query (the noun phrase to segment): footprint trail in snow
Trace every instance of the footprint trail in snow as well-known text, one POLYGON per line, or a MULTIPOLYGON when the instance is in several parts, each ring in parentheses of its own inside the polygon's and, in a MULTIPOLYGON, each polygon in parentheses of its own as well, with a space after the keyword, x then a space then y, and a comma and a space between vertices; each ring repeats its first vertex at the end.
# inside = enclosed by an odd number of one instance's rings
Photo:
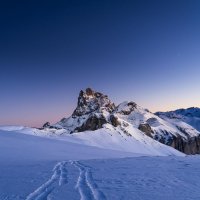
POLYGON ((80 195, 80 200, 106 200, 106 198, 104 194, 98 189, 98 187, 94 181, 92 174, 91 168, 87 166, 84 165, 78 161, 74 161, 66 162, 68 161, 64 161, 56 164, 53 170, 53 173, 49 180, 48 180, 33 192, 27 196, 26 200, 47 200, 51 199, 51 195, 54 190, 68 183, 69 180, 68 177, 70 175, 66 167, 70 165, 69 164, 79 170, 79 174, 77 182, 75 187, 78 191, 80 195))
POLYGON ((99 190, 93 179, 92 175, 91 168, 86 166, 82 164, 78 161, 73 162, 71 163, 78 168, 80 173, 78 179, 76 187, 78 189, 81 199, 82 200, 106 200, 106 198, 104 194, 99 190))
POLYGON ((57 164, 56 165, 53 170, 53 173, 50 179, 43 184, 32 193, 27 196, 26 200, 47 200, 50 193, 57 187, 59 187, 67 183, 68 182, 68 178, 67 167, 68 162, 62 161, 64 162, 60 162, 57 164))

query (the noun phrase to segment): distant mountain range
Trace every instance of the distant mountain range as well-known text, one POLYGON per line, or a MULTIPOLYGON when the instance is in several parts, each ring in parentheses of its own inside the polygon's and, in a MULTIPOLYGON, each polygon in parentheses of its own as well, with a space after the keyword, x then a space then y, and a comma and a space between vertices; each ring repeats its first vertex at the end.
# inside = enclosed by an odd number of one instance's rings
MULTIPOLYGON (((71 116, 67 118, 64 118, 55 124, 45 123, 41 130, 52 132, 63 130, 59 133, 65 134, 86 133, 83 135, 90 134, 92 130, 96 133, 100 131, 114 136, 118 135, 125 136, 131 140, 136 140, 139 149, 152 147, 158 151, 164 147, 160 143, 174 148, 186 154, 200 154, 200 108, 193 108, 183 109, 167 112, 161 112, 153 113, 148 110, 141 107, 134 102, 124 102, 116 106, 108 97, 107 95, 95 91, 88 87, 85 91, 80 91, 78 99, 78 103, 76 108, 71 116)), ((102 141, 98 142, 102 144, 102 141)))
POLYGON ((164 112, 160 112, 154 113, 157 115, 162 118, 166 119, 170 119, 179 120, 184 122, 190 125, 194 128, 200 131, 200 108, 194 107, 190 107, 192 108, 184 109, 179 109, 174 111, 164 112))

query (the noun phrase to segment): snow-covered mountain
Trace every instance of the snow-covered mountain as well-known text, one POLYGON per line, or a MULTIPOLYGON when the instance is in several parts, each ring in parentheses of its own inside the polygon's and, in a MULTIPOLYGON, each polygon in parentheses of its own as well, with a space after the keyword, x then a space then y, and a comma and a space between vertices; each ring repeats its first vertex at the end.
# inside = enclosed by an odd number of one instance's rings
POLYGON ((199 153, 200 151, 198 143, 197 145, 196 143, 196 139, 199 138, 200 132, 195 129, 188 124, 183 122, 172 123, 171 121, 163 119, 157 116, 146 109, 143 108, 135 104, 133 109, 132 109, 127 113, 123 111, 125 110, 129 110, 130 106, 129 107, 127 102, 120 104, 115 112, 116 114, 117 112, 118 117, 129 123, 136 128, 137 128, 143 132, 150 137, 162 143, 173 147, 178 150, 187 154, 192 154, 199 153), (194 144, 193 142, 194 139, 194 144))
POLYGON ((190 125, 194 128, 200 131, 200 108, 194 107, 190 107, 192 108, 183 109, 179 109, 174 111, 164 112, 157 112, 156 114, 162 118, 166 118, 173 119, 177 121, 182 121, 190 125))
MULTIPOLYGON (((114 149, 119 147, 128 151, 140 153, 155 152, 158 154, 159 151, 163 153, 161 149, 165 149, 166 146, 161 144, 162 143, 188 154, 193 154, 200 153, 199 144, 199 138, 200 132, 185 122, 172 123, 171 121, 162 118, 141 107, 134 102, 124 102, 116 106, 108 97, 108 96, 88 88, 84 91, 81 91, 78 98, 78 103, 76 108, 71 116, 63 119, 57 123, 52 125, 45 123, 41 131, 44 131, 50 133, 66 135, 72 135, 80 138, 85 142, 90 144, 92 140, 97 146, 114 149)), ((169 150, 168 146, 167 151, 169 150)))

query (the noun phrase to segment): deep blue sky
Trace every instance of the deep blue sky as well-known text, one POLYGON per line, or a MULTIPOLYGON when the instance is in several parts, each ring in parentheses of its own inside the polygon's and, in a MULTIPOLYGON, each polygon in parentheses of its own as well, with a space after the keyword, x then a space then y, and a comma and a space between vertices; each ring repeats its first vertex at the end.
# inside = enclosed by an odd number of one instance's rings
POLYGON ((200 1, 196 0, 137 0, 112 0, 96 0, 46 1, 38 0, 8 1, 0 2, 0 124, 22 124, 32 126, 40 126, 44 121, 56 122, 61 118, 70 114, 76 105, 79 90, 90 87, 107 94, 116 104, 126 100, 132 100, 153 111, 174 109, 183 107, 200 106, 200 1))

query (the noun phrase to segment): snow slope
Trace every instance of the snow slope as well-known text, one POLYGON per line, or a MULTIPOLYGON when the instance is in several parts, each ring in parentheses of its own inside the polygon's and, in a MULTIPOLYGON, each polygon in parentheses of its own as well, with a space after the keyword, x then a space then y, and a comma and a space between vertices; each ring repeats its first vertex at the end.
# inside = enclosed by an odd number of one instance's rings
MULTIPOLYGON (((132 134, 131 136, 124 134, 120 128, 115 128, 107 123, 104 128, 93 131, 88 131, 71 134, 66 134, 64 129, 46 129, 40 130, 38 129, 25 127, 20 129, 16 127, 16 132, 21 133, 51 138, 52 139, 60 140, 72 143, 107 149, 119 151, 128 152, 134 153, 142 155, 161 156, 173 155, 180 156, 185 155, 180 152, 168 146, 162 144, 145 135, 144 133, 133 127, 129 127, 129 133, 132 134)), ((8 127, 0 127, 5 130, 8 127)), ((8 128, 8 130, 12 130, 15 128, 8 128)))
POLYGON ((117 200, 121 199, 160 200, 160 199, 167 200, 171 199, 182 200, 196 200, 200 198, 199 185, 200 167, 199 169, 200 160, 199 156, 182 157, 170 156, 158 157, 147 156, 131 153, 100 148, 79 144, 81 138, 60 136, 58 138, 50 136, 48 137, 37 137, 29 134, 34 130, 25 128, 29 130, 27 134, 11 131, 0 130, 0 200, 63 200, 67 199, 74 200, 106 200, 113 199, 117 200))
POLYGON ((66 140, 58 140, 54 138, 38 137, 39 136, 27 135, 22 133, 18 133, 13 131, 0 131, 0 159, 10 163, 17 162, 22 162, 26 161, 26 162, 50 160, 61 160, 68 159, 66 160, 75 159, 73 160, 82 159, 107 158, 126 156, 133 156, 133 153, 110 150, 80 144, 69 142, 66 140))
POLYGON ((117 108, 115 112, 118 118, 122 119, 126 122, 128 122, 134 126, 136 128, 138 128, 140 124, 144 124, 145 123, 149 124, 152 130, 152 137, 156 139, 157 140, 162 137, 165 141, 164 143, 167 144, 169 139, 172 137, 170 136, 176 136, 174 137, 180 136, 186 139, 187 139, 188 135, 190 137, 199 136, 200 132, 195 129, 188 124, 184 123, 185 122, 173 123, 173 122, 160 117, 152 113, 148 110, 143 108, 139 105, 135 104, 133 109, 131 109, 130 102, 122 102, 117 108), (124 112, 128 112, 128 114, 124 114, 124 112), (183 130, 185 131, 180 131, 183 130))

